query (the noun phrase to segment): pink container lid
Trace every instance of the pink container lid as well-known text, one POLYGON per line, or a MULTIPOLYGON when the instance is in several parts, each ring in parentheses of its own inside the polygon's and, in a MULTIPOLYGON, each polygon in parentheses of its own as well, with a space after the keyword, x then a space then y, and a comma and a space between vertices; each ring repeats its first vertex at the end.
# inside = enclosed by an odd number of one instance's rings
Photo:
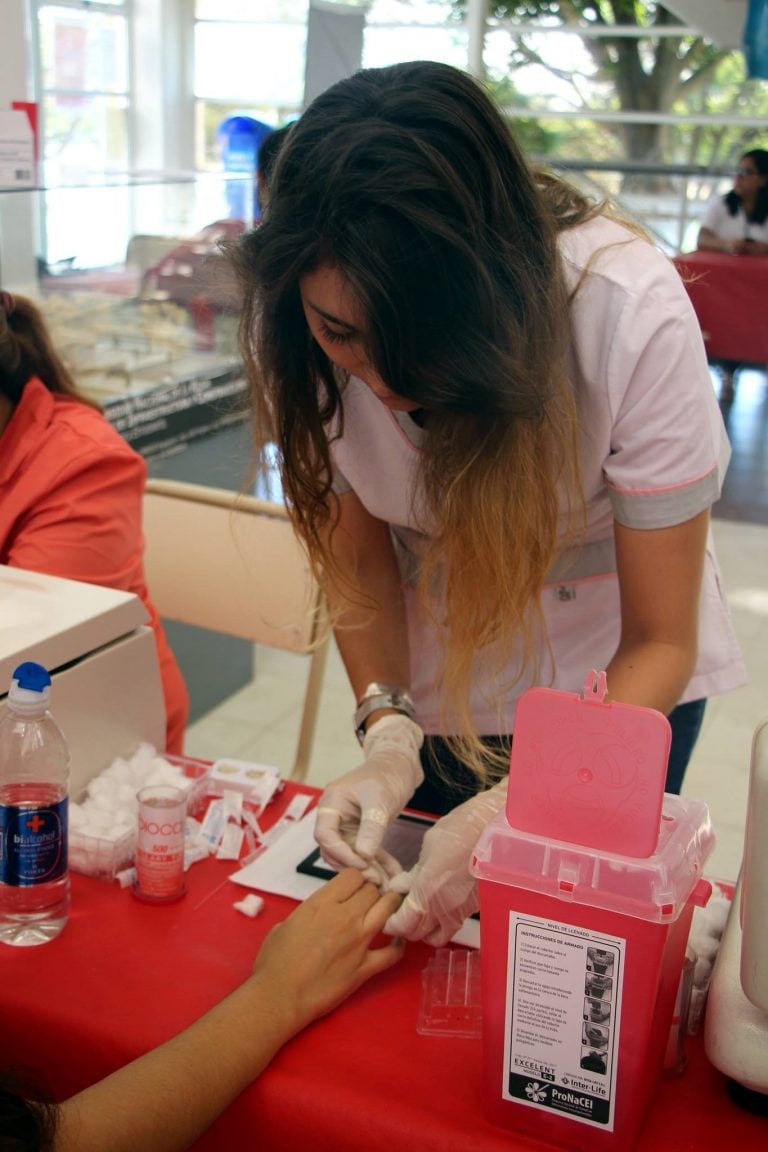
POLYGON ((628 856, 649 857, 657 846, 671 735, 668 719, 657 710, 605 700, 607 688, 606 673, 592 670, 586 677, 582 694, 543 688, 528 689, 518 701, 510 764, 507 815, 508 824, 521 831, 628 856))

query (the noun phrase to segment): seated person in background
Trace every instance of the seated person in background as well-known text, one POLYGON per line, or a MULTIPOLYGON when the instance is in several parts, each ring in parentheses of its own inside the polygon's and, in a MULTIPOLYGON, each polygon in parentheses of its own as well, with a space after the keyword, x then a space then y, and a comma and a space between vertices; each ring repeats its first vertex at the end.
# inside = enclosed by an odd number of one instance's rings
POLYGON ((734 173, 734 186, 725 196, 715 195, 706 206, 697 241, 697 248, 746 255, 768 255, 768 150, 753 149, 742 156, 734 173))
POLYGON ((59 1105, 34 1104, 0 1084, 0 1147, 35 1152, 176 1152, 188 1148, 251 1081, 258 1076, 285 1043, 314 1020, 328 1013, 372 976, 390 967, 402 956, 402 941, 390 940, 376 950, 368 946, 401 901, 392 892, 383 896, 355 870, 343 871, 302 904, 264 939, 252 972, 241 985, 182 1033, 59 1105))
MULTIPOLYGON (((195 320, 195 305, 206 303, 215 310, 222 310, 227 304, 227 298, 218 298, 221 286, 219 260, 221 243, 234 240, 243 232, 245 225, 241 218, 225 218, 211 223, 173 249, 147 268, 143 274, 140 293, 143 298, 169 299, 190 310, 195 320)), ((256 175, 259 207, 262 213, 268 202, 268 184, 279 151, 292 125, 288 125, 271 132, 261 143, 258 153, 258 167, 256 175)), ((254 227, 261 222, 257 218, 254 227)))
POLYGON ((219 306, 216 296, 217 275, 214 271, 221 241, 233 240, 242 233, 244 226, 242 221, 237 219, 221 219, 208 225, 173 249, 147 268, 141 278, 140 295, 142 299, 167 299, 189 310, 194 318, 194 309, 201 301, 209 303, 213 307, 219 306))
POLYGON ((188 711, 187 689, 148 595, 143 566, 142 506, 146 474, 146 463, 124 440, 93 403, 79 393, 73 379, 55 351, 41 313, 30 300, 0 292, 0 564, 7 565, 135 593, 145 604, 156 639, 167 717, 166 750, 181 754, 188 711))
MULTIPOLYGON (((743 154, 734 173, 734 186, 725 196, 715 195, 707 204, 697 239, 698 249, 718 251, 735 255, 768 255, 768 150, 754 149, 743 154)), ((722 377, 721 400, 732 401, 734 394, 734 375, 741 365, 737 360, 717 360, 722 377)))
MULTIPOLYGON (((233 241, 244 231, 245 222, 236 218, 227 218, 210 223, 149 266, 142 276, 140 295, 145 300, 169 300, 189 310, 193 321, 199 320, 195 309, 207 307, 216 312, 228 311, 230 302, 222 276, 220 250, 222 242, 233 241)), ((259 145, 257 180, 259 211, 263 213, 269 198, 268 184, 279 152, 291 126, 287 123, 285 128, 275 128, 259 145)), ((254 227, 259 227, 260 218, 254 221, 254 227)))

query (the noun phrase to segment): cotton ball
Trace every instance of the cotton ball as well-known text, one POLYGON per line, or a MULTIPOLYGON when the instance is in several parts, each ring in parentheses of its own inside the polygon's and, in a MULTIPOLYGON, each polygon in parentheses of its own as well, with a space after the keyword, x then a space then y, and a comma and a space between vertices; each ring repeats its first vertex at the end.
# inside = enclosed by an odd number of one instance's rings
POLYGON ((114 827, 122 832, 130 830, 134 828, 136 824, 136 819, 135 814, 123 811, 115 814, 114 827))
POLYGON ((161 756, 156 755, 151 758, 151 762, 153 769, 168 770, 175 772, 177 771, 177 767, 173 765, 165 758, 161 756))
POLYGON ((708 917, 712 931, 722 936, 727 921, 731 906, 731 901, 724 897, 715 897, 709 903, 707 907, 708 917))
POLYGON ((147 774, 149 759, 139 751, 131 759, 128 763, 128 767, 127 782, 134 786, 137 790, 143 786, 147 774))
POLYGON ((162 758, 157 757, 153 759, 149 775, 149 782, 153 784, 177 786, 182 775, 177 766, 172 765, 162 758))
POLYGON ((362 874, 365 880, 370 882, 380 889, 382 893, 386 891, 386 887, 389 877, 387 872, 382 863, 374 859, 369 862, 362 874))
POLYGON ((150 787, 167 786, 168 782, 162 773, 155 770, 151 770, 146 777, 144 783, 143 787, 150 787))
POLYGON ((264 906, 264 899, 254 893, 248 895, 241 900, 234 903, 233 907, 249 917, 254 918, 261 912, 264 906))
POLYGON ((94 808, 100 812, 113 812, 117 807, 117 801, 115 791, 111 789, 99 792, 96 796, 92 797, 92 803, 94 808))
POLYGON ((78 829, 86 822, 86 816, 79 804, 70 801, 68 808, 68 821, 70 829, 78 829))
POLYGON ((130 783, 119 783, 115 791, 116 806, 121 810, 126 809, 133 812, 137 807, 137 797, 136 790, 130 783))
POLYGON ((108 770, 111 778, 118 784, 130 784, 132 775, 130 763, 121 758, 117 758, 113 763, 108 770))
POLYGON ((145 760, 140 762, 133 762, 131 765, 130 783, 138 790, 145 785, 149 771, 149 766, 145 760))
POLYGON ((87 822, 91 817, 97 810, 97 809, 92 798, 88 796, 81 806, 83 817, 87 822))
POLYGON ((146 776, 146 764, 138 764, 130 763, 128 775, 126 782, 132 786, 136 792, 144 786, 146 776))
POLYGON ((701 988, 705 987, 709 980, 713 966, 712 960, 702 956, 697 958, 693 973, 693 981, 695 986, 701 988))
POLYGON ((703 936, 691 944, 698 956, 703 957, 709 960, 713 960, 717 954, 720 942, 719 939, 712 936, 703 936))
POLYGON ((87 790, 87 795, 93 799, 108 794, 111 790, 111 785, 109 780, 103 773, 96 777, 89 782, 87 790))
POLYGON ((148 773, 151 769, 155 758, 155 751, 150 745, 141 744, 130 761, 133 771, 145 778, 148 773))
POLYGON ((689 939, 690 945, 697 954, 713 960, 718 951, 722 934, 730 907, 730 901, 721 897, 715 897, 704 907, 697 907, 694 912, 689 939))
POLYGON ((99 837, 110 827, 112 822, 110 814, 106 812, 100 813, 95 811, 88 814, 88 818, 86 822, 79 830, 83 835, 99 837))

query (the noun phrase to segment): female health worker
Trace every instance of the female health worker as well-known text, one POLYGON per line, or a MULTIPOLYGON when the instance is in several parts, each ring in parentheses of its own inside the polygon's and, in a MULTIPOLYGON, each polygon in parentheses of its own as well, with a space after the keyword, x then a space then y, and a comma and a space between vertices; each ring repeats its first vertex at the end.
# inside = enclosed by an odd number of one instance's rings
POLYGON ((335 635, 356 698, 362 765, 329 785, 319 803, 315 837, 329 862, 389 873, 388 886, 407 896, 386 927, 392 934, 442 944, 478 905, 468 860, 484 824, 506 803, 505 771, 518 696, 534 683, 577 692, 589 668, 606 668, 612 698, 668 713, 676 736, 668 788, 678 791, 708 695, 743 684, 744 670, 722 593, 709 531, 709 509, 718 496, 728 451, 697 323, 675 269, 645 238, 550 174, 530 169, 500 112, 481 85, 457 69, 432 61, 361 71, 321 94, 294 125, 277 161, 266 219, 233 253, 243 293, 242 343, 253 384, 257 444, 276 443, 292 519, 328 592, 335 635), (415 868, 403 873, 380 847, 386 828, 406 803, 444 815, 427 834, 415 868))

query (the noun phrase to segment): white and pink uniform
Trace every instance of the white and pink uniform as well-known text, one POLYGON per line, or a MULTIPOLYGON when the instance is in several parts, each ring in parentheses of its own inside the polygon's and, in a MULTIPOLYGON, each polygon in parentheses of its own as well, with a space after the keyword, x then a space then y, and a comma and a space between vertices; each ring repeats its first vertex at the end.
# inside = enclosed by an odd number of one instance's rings
MULTIPOLYGON (((687 521, 717 501, 729 451, 697 321, 676 269, 660 252, 616 223, 600 216, 561 235, 560 248, 569 285, 578 288, 572 304, 572 355, 580 376, 581 468, 586 508, 586 531, 582 547, 559 557, 541 595, 552 655, 543 644, 537 683, 578 692, 589 669, 607 666, 619 642, 620 614, 613 531, 614 520, 634 529, 659 529, 687 521)), ((422 430, 407 414, 391 412, 359 379, 351 378, 344 390, 344 435, 332 443, 336 491, 353 490, 370 513, 390 525, 405 587, 412 670, 412 688, 419 722, 427 734, 449 735, 441 718, 438 686, 441 651, 440 639, 419 606, 414 583, 430 527, 419 513, 418 476, 422 430)), ((731 622, 710 535, 701 597, 698 661, 680 703, 742 686, 747 677, 731 622)), ((512 655, 507 675, 484 687, 480 661, 472 701, 474 723, 482 736, 512 732, 516 699, 531 683, 530 677, 516 680, 518 656, 512 655)), ((510 563, 514 563, 515 540, 510 536, 510 563)), ((482 595, 482 573, 478 572, 478 595, 482 595)))

